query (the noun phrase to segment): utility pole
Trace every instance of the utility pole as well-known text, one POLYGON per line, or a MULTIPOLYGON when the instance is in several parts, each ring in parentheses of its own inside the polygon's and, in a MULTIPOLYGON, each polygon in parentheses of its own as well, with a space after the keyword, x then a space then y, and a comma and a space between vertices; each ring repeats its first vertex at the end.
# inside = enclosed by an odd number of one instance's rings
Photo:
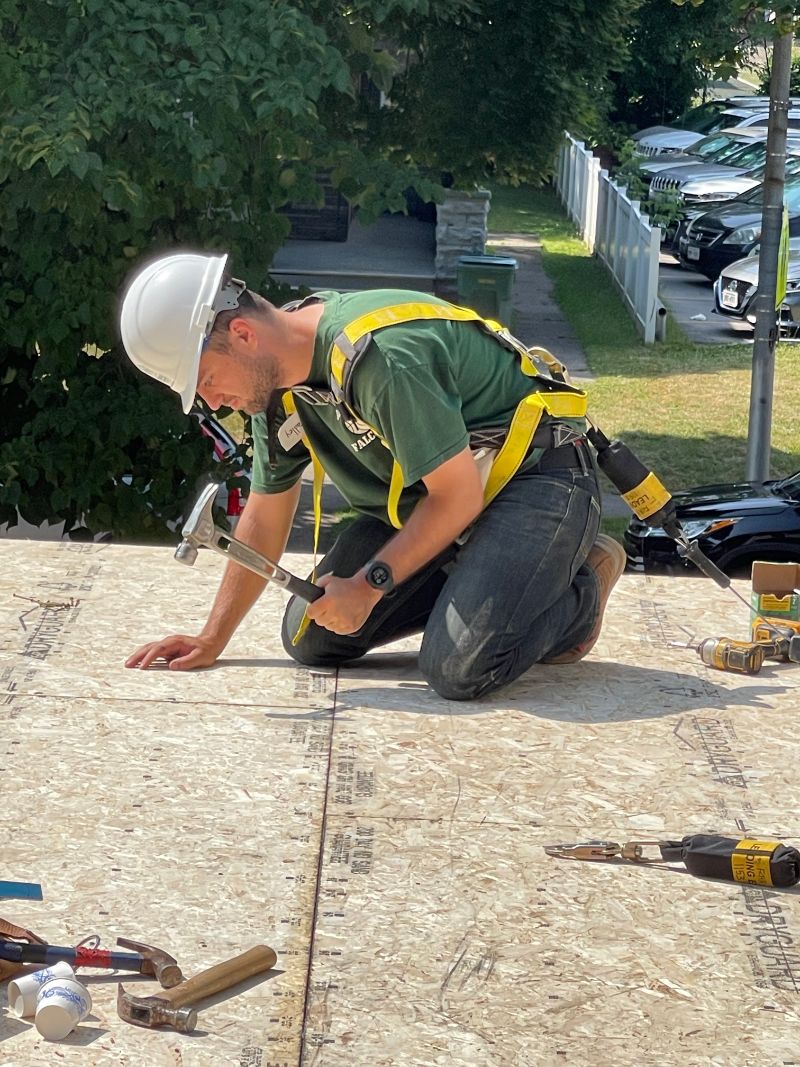
POLYGON ((759 256, 759 271, 752 367, 746 466, 746 481, 765 481, 769 476, 775 349, 777 334, 776 298, 779 248, 783 214, 787 129, 793 37, 793 20, 788 18, 785 30, 775 37, 770 85, 770 99, 761 237, 759 256))

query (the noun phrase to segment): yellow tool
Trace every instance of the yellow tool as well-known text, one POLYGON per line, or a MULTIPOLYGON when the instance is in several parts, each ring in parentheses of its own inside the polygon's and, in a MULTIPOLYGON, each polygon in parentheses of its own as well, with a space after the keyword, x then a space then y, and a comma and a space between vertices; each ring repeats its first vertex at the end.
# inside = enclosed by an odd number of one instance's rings
POLYGON ((766 616, 757 616, 753 621, 751 629, 752 640, 760 642, 773 640, 777 635, 789 640, 796 635, 800 635, 800 621, 773 618, 766 616))
POLYGON ((739 641, 725 637, 707 638, 695 647, 702 661, 707 665, 716 669, 749 674, 758 674, 767 655, 766 645, 758 642, 739 641))
POLYGON ((704 663, 714 669, 750 674, 758 674, 767 659, 788 662, 800 663, 800 626, 797 632, 791 627, 767 623, 759 632, 759 639, 751 641, 738 640, 726 637, 715 637, 707 638, 693 646, 704 663))

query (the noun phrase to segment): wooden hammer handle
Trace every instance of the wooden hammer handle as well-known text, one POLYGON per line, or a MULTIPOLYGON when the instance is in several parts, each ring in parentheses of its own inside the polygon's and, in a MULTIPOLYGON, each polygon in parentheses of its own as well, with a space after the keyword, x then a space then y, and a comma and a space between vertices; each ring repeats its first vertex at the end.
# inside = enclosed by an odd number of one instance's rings
POLYGON ((271 969, 277 961, 277 956, 273 949, 260 945, 213 967, 170 989, 158 991, 158 999, 167 1001, 176 1008, 192 1004, 221 991, 232 987, 248 978, 271 969))

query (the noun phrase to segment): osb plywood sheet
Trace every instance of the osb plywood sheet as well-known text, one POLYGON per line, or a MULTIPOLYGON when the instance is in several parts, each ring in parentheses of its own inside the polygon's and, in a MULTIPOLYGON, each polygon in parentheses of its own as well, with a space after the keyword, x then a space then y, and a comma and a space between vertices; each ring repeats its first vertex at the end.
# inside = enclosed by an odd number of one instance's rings
MULTIPOLYGON (((190 975, 260 942, 273 946, 280 962, 264 981, 251 981, 236 997, 213 1002, 203 1010, 198 1032, 187 1037, 134 1029, 116 1017, 116 980, 93 972, 87 980, 94 1000, 92 1017, 58 1047, 41 1042, 29 1022, 4 1017, 0 1025, 0 1064, 50 1062, 55 1054, 64 1062, 107 1064, 183 1064, 201 1067, 230 1063, 298 1061, 305 999, 331 724, 330 716, 318 711, 309 721, 293 711, 195 704, 73 700, 12 693, 0 711, 0 779, 3 783, 3 878, 41 881, 46 902, 2 901, 2 914, 57 944, 71 944, 96 931, 110 948, 118 935, 165 947, 190 975)), ((156 988, 126 977, 126 987, 145 996, 156 988)))
MULTIPOLYGON (((191 674, 124 671, 121 659, 146 638, 201 625, 221 573, 222 561, 206 552, 192 571, 173 562, 170 550, 0 543, 0 767, 4 837, 1 877, 40 880, 45 902, 0 901, 0 915, 69 943, 97 930, 109 946, 119 934, 166 944, 191 972, 263 940, 276 948, 279 963, 269 978, 205 1006, 195 1036, 149 1032, 124 1025, 114 1013, 115 980, 93 976, 94 1016, 64 1043, 45 1045, 28 1023, 0 1014, 0 1067, 37 1067, 44 1063, 210 1067, 486 1065, 490 1067, 798 1064, 800 900, 797 893, 701 881, 676 867, 558 861, 544 855, 543 843, 589 837, 646 838, 705 832, 775 834, 800 843, 797 765, 798 667, 770 664, 755 678, 710 671, 690 651, 670 645, 713 635, 747 636, 747 608, 705 581, 624 577, 613 594, 601 640, 590 658, 571 667, 539 667, 505 691, 474 703, 448 703, 429 690, 416 669, 416 639, 404 640, 336 673, 303 671, 288 661, 277 638, 284 594, 270 590, 246 620, 217 669, 191 674), (46 601, 73 597, 81 603, 60 610, 14 599, 14 592, 46 601)), ((289 565, 304 574, 310 561, 296 556, 289 565)))
MULTIPOLYGON (((220 704, 331 708, 335 679, 331 671, 309 671, 289 661, 278 636, 287 596, 276 587, 269 586, 214 668, 200 672, 175 672, 164 668, 147 673, 119 669, 126 658, 139 646, 172 633, 196 633, 202 628, 226 562, 216 553, 201 552, 192 569, 174 561, 172 549, 60 543, 36 544, 33 552, 19 542, 0 542, 0 690, 68 696, 77 692, 92 697, 148 700, 203 701, 212 693, 220 704)), ((310 562, 303 557, 287 557, 287 567, 295 563, 304 574, 310 562)))
POLYGON ((707 882, 667 869, 560 862, 546 858, 524 827, 500 835, 495 827, 467 824, 456 829, 413 821, 328 819, 322 887, 332 901, 318 922, 309 1021, 323 1051, 306 1062, 326 1064, 574 1064, 589 1065, 794 1063, 796 1054, 798 973, 789 938, 797 897, 707 882))

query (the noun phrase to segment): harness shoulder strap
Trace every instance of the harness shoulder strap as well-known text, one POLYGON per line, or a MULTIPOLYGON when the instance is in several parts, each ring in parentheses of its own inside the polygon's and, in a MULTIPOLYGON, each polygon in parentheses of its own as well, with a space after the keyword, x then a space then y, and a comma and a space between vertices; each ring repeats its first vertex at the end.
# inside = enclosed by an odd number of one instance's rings
MULTIPOLYGON (((350 419, 365 420, 352 406, 352 379, 353 373, 376 331, 389 326, 424 320, 472 322, 518 358, 523 373, 538 380, 539 389, 523 398, 515 412, 504 443, 494 461, 484 492, 484 503, 488 503, 516 473, 525 457, 543 413, 555 418, 578 418, 586 416, 587 404, 586 393, 569 383, 566 367, 546 350, 538 347, 528 348, 497 321, 484 318, 472 309, 423 301, 411 301, 375 309, 346 324, 333 343, 330 352, 330 383, 335 403, 345 423, 350 419), (537 360, 544 364, 548 373, 546 377, 537 366, 537 360)), ((398 505, 404 482, 400 465, 394 460, 387 509, 392 526, 400 528, 398 505)))
POLYGON ((531 377, 544 378, 536 364, 538 360, 545 364, 550 378, 543 379, 557 382, 566 391, 583 392, 569 383, 566 367, 546 350, 540 347, 528 348, 499 323, 494 320, 484 318, 473 310, 452 305, 418 301, 386 306, 366 313, 347 324, 334 341, 330 353, 331 388, 338 404, 347 407, 354 416, 351 405, 351 378, 354 370, 376 331, 388 326, 423 320, 472 322, 509 351, 517 355, 524 373, 531 377))
MULTIPOLYGON (((313 487, 312 494, 314 518, 313 565, 310 581, 315 580, 322 515, 322 491, 324 476, 324 470, 320 461, 309 441, 307 435, 303 432, 303 441, 311 457, 313 473, 313 487)), ((299 419, 294 397, 288 389, 282 396, 283 407, 287 417, 296 414, 299 419)), ((296 645, 309 626, 310 621, 304 612, 297 631, 292 638, 292 644, 296 645)))

